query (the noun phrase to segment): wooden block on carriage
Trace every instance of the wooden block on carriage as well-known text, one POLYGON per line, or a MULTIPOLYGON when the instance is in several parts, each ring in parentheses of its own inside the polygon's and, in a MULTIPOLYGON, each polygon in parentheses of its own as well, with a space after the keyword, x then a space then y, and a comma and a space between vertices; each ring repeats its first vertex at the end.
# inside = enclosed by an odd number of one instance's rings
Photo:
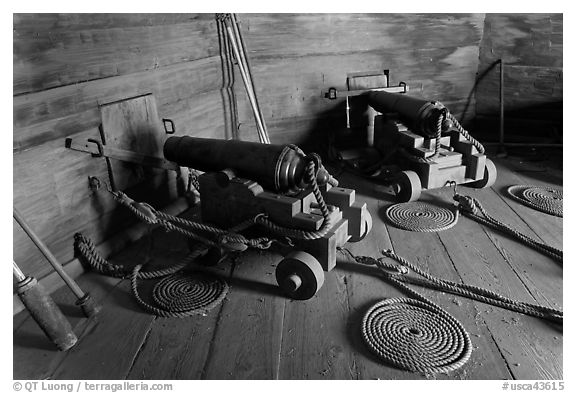
POLYGON ((466 177, 473 180, 479 180, 483 179, 484 175, 484 171, 486 164, 486 155, 478 153, 472 154, 468 156, 466 160, 467 162, 467 168, 466 177))
POLYGON ((408 130, 409 129, 402 130, 398 129, 399 143, 402 146, 409 148, 421 148, 424 144, 425 138, 408 130))
POLYGON ((461 134, 457 131, 453 130, 455 131, 450 131, 451 140, 450 144, 454 149, 455 151, 467 156, 469 155, 478 154, 478 151, 474 145, 469 141, 461 134))
POLYGON ((255 196, 263 192, 262 187, 257 183, 251 180, 234 177, 225 171, 219 172, 211 172, 205 173, 199 176, 201 203, 201 213, 203 221, 214 224, 222 228, 229 228, 247 219, 252 218, 259 212, 255 196))
POLYGON ((255 196, 258 203, 271 220, 283 225, 290 223, 295 216, 302 211, 302 205, 300 199, 279 194, 263 191, 255 196))
POLYGON ((331 271, 336 265, 337 252, 336 248, 345 244, 349 240, 348 229, 348 221, 344 219, 339 220, 325 236, 321 238, 313 240, 303 240, 299 239, 294 241, 296 248, 300 249, 314 256, 320 263, 324 271, 331 271))
POLYGON ((444 187, 447 181, 456 181, 457 185, 466 182, 466 166, 462 165, 443 167, 439 164, 434 162, 435 163, 423 163, 419 165, 419 171, 418 171, 422 184, 422 188, 429 189, 444 187))

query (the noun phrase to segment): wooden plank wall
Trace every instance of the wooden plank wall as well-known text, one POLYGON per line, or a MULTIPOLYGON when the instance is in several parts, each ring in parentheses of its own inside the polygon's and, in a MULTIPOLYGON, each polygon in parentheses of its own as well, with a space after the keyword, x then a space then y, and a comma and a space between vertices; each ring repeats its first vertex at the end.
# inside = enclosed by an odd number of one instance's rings
MULTIPOLYGON (((410 87, 412 95, 443 101, 459 118, 474 85, 478 64, 478 50, 484 27, 484 14, 238 14, 239 20, 251 63, 255 84, 272 142, 285 142, 300 143, 335 125, 329 121, 323 121, 324 117, 343 117, 342 101, 328 101, 322 97, 321 91, 333 87, 345 90, 346 74, 354 72, 390 69, 392 85, 404 80, 410 87)), ((238 86, 239 133, 242 138, 256 140, 253 117, 244 91, 238 86)), ((473 117, 474 105, 473 96, 466 118, 473 117)))
MULTIPOLYGON (((14 204, 62 263, 73 260, 73 233, 81 231, 99 243, 136 222, 105 193, 95 194, 88 189, 87 176, 94 175, 106 180, 106 168, 103 160, 65 149, 65 137, 83 138, 96 136, 100 119, 99 104, 152 92, 156 100, 160 117, 174 119, 178 133, 219 138, 231 137, 226 110, 228 97, 224 91, 218 29, 214 14, 14 14, 13 27, 14 72, 13 79, 13 146, 14 204)), ((52 270, 20 228, 14 223, 14 258, 25 272, 41 278, 52 270)), ((140 195, 160 208, 176 197, 175 175, 158 172, 154 178, 148 178, 140 195)))
POLYGON ((507 133, 532 134, 537 137, 548 135, 552 126, 557 128, 561 135, 562 119, 563 76, 563 14, 486 14, 484 35, 480 45, 479 75, 486 73, 479 81, 476 94, 476 112, 480 121, 485 117, 492 117, 492 121, 479 122, 478 133, 496 136, 498 128, 499 102, 499 66, 489 69, 501 57, 504 61, 504 83, 505 125, 507 133))

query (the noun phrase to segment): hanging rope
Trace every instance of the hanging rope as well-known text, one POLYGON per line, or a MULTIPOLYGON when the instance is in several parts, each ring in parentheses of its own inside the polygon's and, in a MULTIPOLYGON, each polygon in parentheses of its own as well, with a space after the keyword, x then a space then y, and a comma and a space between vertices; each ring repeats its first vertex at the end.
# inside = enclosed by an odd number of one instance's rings
POLYGON ((193 273, 183 274, 181 270, 193 262, 201 255, 205 253, 206 248, 200 248, 194 251, 176 264, 165 268, 151 271, 142 271, 143 266, 140 264, 131 269, 121 265, 112 264, 102 257, 91 240, 80 233, 75 233, 74 238, 74 247, 79 256, 93 269, 102 274, 118 278, 125 278, 130 277, 132 293, 140 306, 147 311, 162 317, 176 317, 181 318, 197 314, 204 314, 222 301, 228 290, 228 284, 220 278, 204 273, 193 273), (143 300, 138 291, 138 280, 156 279, 166 277, 153 288, 153 299, 157 305, 150 305, 143 300))
POLYGON ((553 215, 560 217, 563 217, 563 192, 559 189, 551 187, 542 187, 523 185, 515 185, 509 187, 507 190, 508 194, 514 199, 534 209, 553 215))
POLYGON ((563 252, 559 249, 548 245, 523 234, 517 230, 489 215, 478 200, 470 196, 463 195, 456 193, 456 186, 454 182, 454 200, 457 202, 459 210, 463 215, 485 225, 508 234, 530 247, 553 258, 561 263, 563 262, 563 252))
POLYGON ((457 223, 458 217, 458 209, 448 209, 422 202, 407 202, 393 205, 386 209, 385 214, 387 220, 397 227, 401 229, 417 232, 435 232, 445 230, 453 227, 457 223))

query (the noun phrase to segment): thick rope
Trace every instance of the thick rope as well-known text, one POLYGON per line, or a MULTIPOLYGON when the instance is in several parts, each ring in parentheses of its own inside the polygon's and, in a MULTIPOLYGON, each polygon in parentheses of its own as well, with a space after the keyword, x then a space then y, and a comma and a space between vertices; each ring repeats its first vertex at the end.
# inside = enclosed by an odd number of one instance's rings
POLYGON ((483 145, 469 134, 467 130, 464 129, 456 118, 449 112, 446 115, 448 120, 452 122, 454 126, 461 135, 476 147, 476 148, 480 154, 484 154, 485 153, 485 149, 483 145))
POLYGON ((91 240, 80 233, 75 233, 74 238, 74 248, 88 265, 101 274, 119 278, 131 278, 131 290, 138 304, 145 310, 161 317, 176 317, 181 318, 197 314, 204 314, 222 301, 228 290, 228 284, 220 278, 205 273, 184 275, 181 271, 205 252, 205 248, 200 248, 192 252, 178 263, 168 267, 151 271, 140 271, 144 267, 140 264, 131 269, 124 266, 112 264, 102 257, 91 240), (153 288, 153 299, 158 306, 147 304, 141 297, 138 291, 138 280, 156 279, 166 277, 153 288))
POLYGON ((354 256, 348 249, 342 249, 349 256, 359 263, 376 266, 383 274, 383 278, 395 285, 402 290, 422 301, 430 301, 404 284, 412 284, 465 297, 502 308, 555 322, 561 323, 563 319, 563 311, 556 309, 514 300, 489 290, 476 286, 464 284, 438 278, 422 270, 402 257, 396 254, 391 250, 382 251, 384 256, 397 262, 401 266, 385 263, 382 258, 376 258, 361 256, 354 256), (409 276, 410 270, 422 277, 409 276))
POLYGON ((444 108, 441 112, 437 119, 435 139, 434 152, 432 156, 426 157, 420 157, 413 154, 409 152, 403 147, 399 148, 398 151, 410 160, 422 163, 429 163, 435 160, 439 156, 440 150, 440 143, 442 131, 442 126, 443 122, 446 117, 446 111, 444 108))
POLYGON ((458 203, 458 207, 461 213, 467 217, 492 228, 501 231, 510 235, 527 245, 540 252, 553 258, 561 263, 563 262, 563 252, 559 249, 536 240, 526 235, 489 215, 477 199, 470 196, 462 195, 455 193, 454 200, 458 203))
POLYGON ((534 209, 553 215, 560 217, 563 217, 563 192, 559 189, 551 187, 542 187, 523 185, 515 185, 509 187, 507 190, 508 194, 514 199, 534 209))
POLYGON ((431 303, 407 298, 391 298, 379 302, 373 305, 365 315, 362 321, 362 335, 366 344, 379 358, 396 367, 414 372, 435 373, 446 373, 458 369, 468 361, 472 352, 472 343, 469 335, 461 323, 448 313, 431 303))
POLYGON ((385 263, 382 258, 377 259, 364 256, 354 256, 348 249, 339 248, 358 263, 376 266, 384 276, 382 277, 415 299, 397 298, 383 300, 373 305, 365 315, 362 322, 362 334, 365 341, 372 351, 383 360, 397 367, 412 371, 431 373, 446 372, 456 370, 467 362, 471 355, 472 347, 470 336, 460 322, 433 302, 405 285, 403 276, 410 273, 406 266, 385 263))
MULTIPOLYGON (((283 227, 278 225, 271 221, 263 214, 256 217, 256 222, 271 231, 277 234, 292 238, 308 240, 313 240, 321 238, 327 234, 334 224, 330 218, 330 209, 324 200, 317 182, 317 172, 321 165, 319 157, 313 154, 314 158, 310 160, 306 168, 306 182, 310 185, 324 219, 319 229, 315 231, 307 231, 296 229, 283 227)), ((337 187, 338 183, 331 175, 328 182, 337 187)))
POLYGON ((457 223, 458 217, 458 209, 448 209, 422 202, 407 202, 393 205, 386 209, 385 214, 387 220, 397 227, 401 229, 417 232, 435 232, 445 230, 453 227, 457 223))
POLYGON ((478 141, 470 135, 468 131, 464 129, 457 119, 445 108, 443 108, 440 113, 437 120, 436 128, 434 152, 430 157, 419 157, 409 152, 404 148, 400 148, 399 151, 410 160, 422 163, 428 163, 434 161, 439 156, 440 142, 443 124, 445 120, 450 120, 456 130, 477 149, 480 154, 485 154, 485 147, 478 141))
MULTIPOLYGON (((192 239, 210 246, 226 248, 236 251, 242 251, 249 247, 261 249, 268 249, 275 240, 264 237, 252 239, 248 239, 238 233, 224 230, 205 224, 188 220, 167 214, 157 210, 145 203, 136 202, 120 191, 109 191, 116 201, 126 207, 137 217, 141 220, 151 225, 156 224, 163 226, 166 230, 178 232, 192 239), (209 234, 216 238, 214 241, 193 231, 201 231, 209 234)), ((252 219, 246 222, 254 224, 256 219, 252 219)), ((242 224, 245 230, 246 225, 242 224)))

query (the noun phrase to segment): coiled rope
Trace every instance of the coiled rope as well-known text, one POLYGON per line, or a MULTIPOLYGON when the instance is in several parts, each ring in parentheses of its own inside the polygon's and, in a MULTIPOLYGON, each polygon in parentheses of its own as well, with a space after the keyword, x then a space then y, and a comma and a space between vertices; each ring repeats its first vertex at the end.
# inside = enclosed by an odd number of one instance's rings
MULTIPOLYGON (((447 313, 434 303, 406 285, 412 284, 465 297, 498 307, 536 317, 558 323, 563 323, 563 312, 557 309, 514 300, 480 287, 444 280, 425 272, 391 250, 381 251, 385 258, 389 258, 399 264, 386 263, 383 258, 376 258, 365 256, 355 256, 347 248, 338 249, 357 262, 366 265, 375 266, 382 274, 382 278, 422 303, 429 306, 423 308, 429 313, 441 314, 443 319, 447 313), (416 273, 419 277, 410 275, 410 272, 416 273)), ((363 320, 363 335, 369 347, 384 360, 402 368, 413 370, 417 367, 437 367, 430 359, 436 359, 434 354, 428 354, 428 350, 435 351, 438 347, 423 347, 414 336, 408 346, 404 341, 400 343, 386 339, 386 343, 382 342, 385 331, 386 323, 392 323, 385 319, 375 325, 372 323, 373 319, 370 314, 381 307, 390 307, 388 303, 379 302, 370 310, 363 320), (408 354, 399 358, 391 356, 388 347, 392 347, 392 351, 399 350, 393 346, 400 346, 403 350, 409 348, 408 354), (419 363, 418 358, 424 358, 429 359, 423 366, 419 363), (408 355, 408 359, 403 358, 408 355)), ((469 337, 467 333, 463 334, 452 330, 450 331, 458 337, 444 337, 445 341, 456 340, 463 342, 459 345, 461 356, 450 359, 458 359, 455 363, 441 366, 449 369, 438 368, 437 370, 452 370, 464 364, 469 357, 469 337)), ((410 315, 404 323, 408 329, 413 327, 417 330, 410 332, 403 331, 404 336, 418 335, 423 326, 410 326, 414 323, 410 315)), ((401 301, 389 298, 389 303, 395 303, 401 301)), ((418 371, 432 371, 419 368, 418 371)))
POLYGON ((354 256, 348 249, 340 248, 347 255, 357 262, 366 265, 373 265, 383 274, 383 278, 414 298, 395 298, 379 301, 370 308, 362 320, 362 336, 368 347, 382 360, 400 368, 416 372, 436 373, 456 370, 467 362, 472 352, 471 339, 462 324, 436 304, 405 285, 403 276, 409 273, 407 267, 385 263, 382 258, 377 259, 364 256, 354 256))
POLYGON ((512 185, 507 190, 508 194, 514 199, 534 209, 553 215, 560 217, 563 217, 563 192, 559 189, 551 187, 541 187, 525 185, 512 185))
POLYGON ((485 225, 508 234, 519 240, 521 242, 544 254, 549 256, 561 263, 563 262, 563 252, 559 249, 536 240, 524 234, 504 223, 489 215, 478 200, 470 196, 463 195, 456 193, 456 186, 455 188, 454 199, 457 203, 460 211, 465 216, 485 225))
POLYGON ((460 322, 443 310, 429 303, 407 298, 392 298, 375 303, 365 315, 362 322, 362 335, 366 344, 381 359, 396 367, 414 372, 435 373, 446 373, 458 369, 468 361, 471 355, 472 347, 470 337, 460 322))
POLYGON ((418 232, 435 232, 445 230, 453 227, 457 223, 458 217, 458 209, 448 209, 422 202, 407 202, 393 205, 386 209, 385 214, 387 220, 397 227, 401 229, 418 232))
POLYGON ((112 264, 100 255, 92 241, 81 233, 75 233, 74 238, 74 248, 83 259, 93 269, 102 274, 119 278, 125 278, 130 277, 132 292, 138 304, 145 310, 161 317, 176 317, 181 318, 199 314, 204 314, 221 302, 228 292, 228 285, 223 279, 206 273, 193 273, 183 274, 182 270, 205 252, 205 248, 197 249, 177 263, 166 268, 150 271, 142 271, 143 266, 139 264, 132 269, 119 265, 112 264), (147 304, 141 297, 138 291, 138 280, 156 279, 166 277, 155 285, 153 291, 153 299, 156 305, 147 304))

